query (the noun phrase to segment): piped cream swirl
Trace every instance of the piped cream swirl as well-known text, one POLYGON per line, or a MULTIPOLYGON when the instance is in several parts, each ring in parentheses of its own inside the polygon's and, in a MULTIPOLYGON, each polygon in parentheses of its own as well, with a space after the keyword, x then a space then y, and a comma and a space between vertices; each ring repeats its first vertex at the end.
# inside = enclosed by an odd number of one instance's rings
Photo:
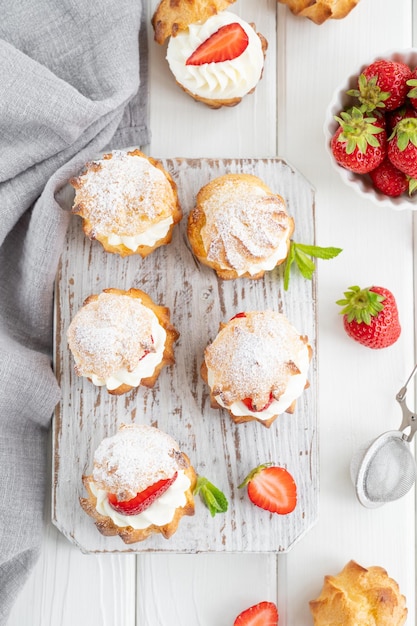
POLYGON ((264 55, 260 38, 251 26, 236 15, 229 12, 224 11, 211 17, 203 23, 190 24, 188 29, 170 38, 167 50, 167 60, 170 68, 179 84, 196 96, 216 100, 225 100, 243 97, 256 86, 261 77, 264 61, 264 55), (236 22, 241 26, 249 37, 249 43, 243 53, 234 59, 227 61, 206 63, 201 65, 186 65, 186 61, 199 46, 223 26, 236 22))

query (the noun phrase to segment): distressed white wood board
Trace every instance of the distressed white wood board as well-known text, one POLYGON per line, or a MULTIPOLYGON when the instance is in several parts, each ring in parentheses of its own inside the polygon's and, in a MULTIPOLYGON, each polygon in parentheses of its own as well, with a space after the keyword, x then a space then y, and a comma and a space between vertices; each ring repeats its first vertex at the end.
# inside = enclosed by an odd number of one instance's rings
POLYGON ((278 267, 260 280, 221 281, 211 269, 200 265, 193 256, 186 237, 187 214, 193 208, 197 191, 212 178, 230 172, 244 172, 257 175, 286 200, 288 211, 295 219, 294 241, 314 243, 314 190, 304 176, 282 159, 160 159, 176 181, 184 216, 175 229, 172 244, 157 250, 145 259, 135 256, 125 258, 105 253, 100 245, 84 236, 79 218, 72 218, 57 277, 55 300, 55 371, 63 393, 53 420, 53 457, 52 520, 62 533, 85 552, 165 552, 186 553, 209 552, 287 552, 318 519, 318 476, 316 306, 316 278, 309 282, 293 271, 289 291, 283 291, 283 269, 278 267), (94 451, 104 437, 113 435, 122 422, 148 423, 170 433, 189 456, 198 474, 205 476, 224 491, 229 501, 228 511, 213 518, 197 496, 195 516, 183 518, 176 533, 168 541, 159 535, 133 545, 125 545, 119 537, 103 537, 79 505, 79 496, 84 496, 81 475, 91 473, 94 451), (226 412, 210 408, 208 388, 199 376, 205 346, 215 338, 220 324, 240 311, 269 309, 284 312, 300 333, 308 336, 314 352, 309 373, 310 386, 298 401, 293 415, 284 414, 268 429, 257 422, 235 425, 226 412), (163 369, 153 390, 142 388, 120 397, 112 396, 74 373, 72 357, 67 347, 66 329, 87 296, 109 287, 127 289, 134 287, 144 290, 158 303, 170 307, 172 321, 181 334, 175 350, 176 365, 163 369), (287 467, 298 485, 298 502, 294 512, 285 516, 271 514, 254 506, 238 485, 253 467, 268 461, 287 467))

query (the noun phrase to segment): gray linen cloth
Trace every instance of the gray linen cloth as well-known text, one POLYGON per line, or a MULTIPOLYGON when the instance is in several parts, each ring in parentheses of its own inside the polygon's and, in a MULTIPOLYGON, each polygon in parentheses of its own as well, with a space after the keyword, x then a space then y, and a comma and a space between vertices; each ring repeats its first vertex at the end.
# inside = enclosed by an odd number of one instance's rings
POLYGON ((140 0, 15 0, 10 3, 0 2, 0 366, 0 624, 5 623, 18 593, 38 556, 41 542, 47 471, 47 436, 53 410, 59 399, 59 389, 51 368, 53 284, 69 218, 57 200, 59 190, 85 163, 104 149, 143 146, 148 142, 147 113, 146 26, 140 0))

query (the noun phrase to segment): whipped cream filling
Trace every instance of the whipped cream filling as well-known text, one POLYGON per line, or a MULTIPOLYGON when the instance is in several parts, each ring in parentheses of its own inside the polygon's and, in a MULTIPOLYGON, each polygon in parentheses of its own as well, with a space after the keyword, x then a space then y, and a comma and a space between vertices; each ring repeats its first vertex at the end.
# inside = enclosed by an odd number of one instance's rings
POLYGON ((143 357, 135 368, 131 372, 124 368, 120 369, 109 377, 105 379, 99 377, 94 374, 88 376, 96 386, 106 386, 108 390, 113 390, 117 388, 122 384, 126 384, 132 387, 137 387, 143 378, 147 378, 152 376, 156 367, 162 360, 165 347, 166 335, 166 331, 159 323, 156 315, 152 312, 154 318, 152 321, 152 335, 155 351, 147 354, 143 357))
POLYGON ((147 528, 152 525, 163 526, 170 523, 173 519, 177 508, 185 506, 187 501, 186 492, 190 487, 191 483, 188 477, 183 470, 179 470, 177 478, 171 486, 157 499, 146 509, 137 515, 124 515, 114 510, 108 501, 107 492, 97 487, 93 481, 90 482, 90 488, 97 500, 96 505, 96 509, 99 514, 110 517, 114 524, 121 528, 129 526, 136 530, 141 530, 147 528))
MULTIPOLYGON (((228 410, 234 415, 238 417, 243 416, 253 416, 260 420, 264 421, 270 418, 281 414, 302 394, 307 382, 307 377, 310 361, 308 347, 304 345, 295 362, 301 373, 292 375, 289 378, 286 389, 278 400, 274 399, 270 405, 265 410, 256 412, 249 410, 247 406, 241 401, 235 402, 228 406, 224 403, 219 395, 215 396, 217 403, 228 410)), ((214 383, 214 372, 208 367, 208 384, 211 390, 214 383)))
POLYGON ((203 98, 224 100, 243 97, 256 86, 261 77, 264 63, 264 56, 261 42, 257 34, 251 26, 236 15, 226 11, 222 11, 202 23, 190 24, 187 30, 180 32, 174 37, 170 37, 166 58, 170 68, 178 83, 184 87, 193 94, 203 98), (186 65, 186 61, 197 48, 221 27, 234 22, 238 23, 247 33, 249 40, 248 45, 241 55, 228 61, 206 63, 201 65, 186 65))
POLYGON ((108 234, 107 237, 108 243, 112 246, 117 246, 121 244, 134 251, 140 246, 146 246, 153 247, 157 241, 165 238, 168 233, 170 227, 173 222, 173 218, 170 215, 170 217, 163 219, 149 228, 145 231, 136 235, 131 236, 125 235, 118 235, 114 233, 108 234))

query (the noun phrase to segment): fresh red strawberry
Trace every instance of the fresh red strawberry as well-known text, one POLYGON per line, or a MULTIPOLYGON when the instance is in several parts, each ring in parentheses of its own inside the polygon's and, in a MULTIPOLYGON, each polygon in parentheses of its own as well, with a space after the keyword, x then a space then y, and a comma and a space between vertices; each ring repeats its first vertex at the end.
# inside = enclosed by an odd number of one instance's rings
POLYGON ((334 117, 341 124, 331 140, 331 148, 335 159, 338 164, 347 169, 360 174, 367 173, 375 168, 384 160, 386 152, 386 144, 387 140, 385 130, 374 123, 376 119, 375 117, 364 117, 362 112, 358 108, 354 107, 351 113, 342 112, 340 117, 334 117))
POLYGON ((272 465, 271 463, 260 465, 251 471, 238 488, 247 487, 249 498, 255 505, 270 512, 285 515, 293 511, 297 502, 297 490, 295 482, 292 476, 285 468, 272 465))
POLYGON ((254 412, 260 412, 266 410, 272 403, 274 399, 274 398, 271 391, 270 395, 269 400, 262 408, 258 408, 253 404, 253 400, 250 398, 246 398, 242 400, 242 401, 249 410, 249 411, 254 412))
POLYGON ((408 117, 402 119, 396 126, 392 134, 389 139, 388 146, 388 158, 397 168, 412 178, 417 179, 417 118, 412 117, 408 117))
POLYGON ((392 132, 399 121, 406 117, 417 117, 417 109, 415 109, 407 103, 401 107, 390 112, 386 113, 386 127, 388 135, 392 132))
POLYGON ((278 626, 278 611, 276 605, 271 602, 263 601, 245 610, 236 617, 233 626, 278 626))
POLYGON ((382 108, 386 111, 391 111, 401 106, 405 101, 408 89, 407 82, 411 77, 411 69, 404 63, 388 60, 380 60, 373 63, 363 70, 358 80, 358 90, 349 90, 347 93, 358 98, 363 109, 368 112, 372 111, 376 108, 382 108))
POLYGON ((407 81, 407 85, 412 88, 407 94, 409 101, 411 105, 414 109, 417 109, 417 68, 415 68, 411 75, 409 80, 407 81))
POLYGON ((378 167, 369 173, 373 186, 384 194, 391 197, 397 197, 408 191, 409 184, 407 175, 399 170, 386 158, 378 167))
POLYGON ((401 330, 396 302, 393 294, 386 288, 375 286, 363 289, 354 286, 344 293, 345 298, 337 301, 338 305, 342 306, 341 314, 343 314, 344 328, 349 336, 365 346, 374 349, 385 348, 395 343, 400 336, 401 330))
POLYGON ((230 321, 234 320, 233 319, 246 317, 246 313, 242 312, 241 312, 237 314, 232 317, 230 321))
POLYGON ((237 23, 235 22, 221 27, 200 45, 191 55, 186 61, 186 65, 200 65, 213 62, 216 63, 231 60, 241 55, 247 47, 249 42, 248 36, 244 29, 237 23))
POLYGON ((172 485, 177 477, 177 471, 171 478, 165 479, 161 479, 141 492, 140 492, 133 498, 127 501, 118 501, 116 494, 108 494, 108 501, 112 508, 123 515, 136 515, 146 509, 172 485))

